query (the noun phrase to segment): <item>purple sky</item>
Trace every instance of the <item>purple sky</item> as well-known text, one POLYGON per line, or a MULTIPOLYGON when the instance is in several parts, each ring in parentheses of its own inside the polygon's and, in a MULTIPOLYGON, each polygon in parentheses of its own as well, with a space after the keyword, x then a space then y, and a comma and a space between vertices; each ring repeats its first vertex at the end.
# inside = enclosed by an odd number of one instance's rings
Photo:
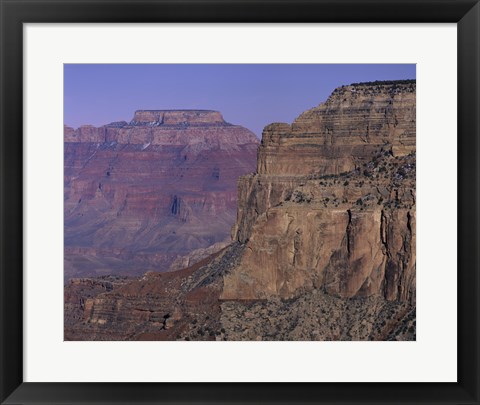
POLYGON ((291 122, 302 112, 323 102, 336 87, 356 82, 381 80, 416 79, 416 68, 414 64, 246 64, 97 64, 65 64, 64 69, 64 123, 75 128, 83 124, 99 126, 115 121, 130 121, 135 110, 146 109, 208 109, 220 111, 228 122, 245 126, 260 136, 264 126, 273 122, 291 122))

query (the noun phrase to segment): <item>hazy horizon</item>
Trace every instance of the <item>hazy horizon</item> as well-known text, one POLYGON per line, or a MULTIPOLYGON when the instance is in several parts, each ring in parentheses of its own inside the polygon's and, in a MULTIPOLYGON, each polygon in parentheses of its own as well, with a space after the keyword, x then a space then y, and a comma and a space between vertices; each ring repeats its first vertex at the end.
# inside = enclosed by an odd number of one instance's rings
POLYGON ((64 123, 75 128, 87 124, 99 126, 118 121, 131 121, 135 110, 179 110, 190 109, 219 111, 227 122, 244 126, 252 131, 260 138, 264 127, 273 122, 291 122, 304 111, 316 106, 325 100, 336 87, 352 83, 381 80, 393 80, 416 79, 416 64, 411 64, 64 64, 64 123))

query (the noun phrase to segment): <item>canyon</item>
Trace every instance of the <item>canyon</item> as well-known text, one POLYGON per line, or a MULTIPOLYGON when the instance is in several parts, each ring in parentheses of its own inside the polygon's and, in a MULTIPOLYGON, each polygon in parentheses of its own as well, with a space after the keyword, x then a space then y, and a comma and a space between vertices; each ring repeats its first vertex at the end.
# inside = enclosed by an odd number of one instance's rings
POLYGON ((232 234, 238 242, 246 244, 247 249, 239 268, 225 279, 222 299, 256 299, 276 295, 289 299, 300 289, 318 288, 342 297, 381 295, 390 300, 413 300, 415 280, 415 180, 414 164, 415 140, 416 109, 414 83, 347 86, 335 90, 325 103, 300 115, 292 124, 273 124, 265 128, 258 154, 257 174, 242 177, 239 189, 239 206, 237 224, 232 234))
POLYGON ((177 260, 174 271, 163 273, 151 271, 134 278, 105 277, 73 279, 65 287, 65 340, 416 340, 416 82, 400 81, 357 83, 337 88, 325 102, 303 113, 292 124, 276 123, 266 126, 258 151, 256 172, 244 175, 238 180, 238 207, 230 245, 217 245, 220 251, 209 251, 210 256, 197 255, 177 260))
POLYGON ((259 141, 252 132, 240 126, 227 123, 219 112, 204 110, 138 110, 130 122, 115 122, 101 127, 83 126, 76 129, 64 126, 64 246, 65 280, 78 277, 111 275, 138 276, 150 270, 166 271, 176 259, 196 249, 203 249, 229 239, 230 231, 235 219, 237 200, 236 186, 238 176, 255 171, 256 153, 259 141))

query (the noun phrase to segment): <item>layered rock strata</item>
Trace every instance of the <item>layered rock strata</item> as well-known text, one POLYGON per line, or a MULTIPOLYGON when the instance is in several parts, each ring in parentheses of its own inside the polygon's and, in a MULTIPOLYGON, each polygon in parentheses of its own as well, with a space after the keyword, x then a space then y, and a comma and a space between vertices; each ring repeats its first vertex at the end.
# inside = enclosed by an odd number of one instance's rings
POLYGON ((147 273, 141 278, 125 282, 121 280, 91 279, 71 280, 66 288, 65 309, 65 340, 133 340, 234 341, 251 340, 256 341, 297 340, 415 340, 416 334, 415 307, 406 302, 388 301, 379 296, 346 298, 338 298, 315 289, 288 300, 273 297, 263 300, 219 300, 223 285, 222 276, 236 268, 246 246, 235 243, 224 250, 186 269, 167 273, 147 273))
POLYGON ((257 174, 242 177, 239 182, 239 207, 233 237, 246 245, 246 250, 238 269, 226 276, 222 299, 263 299, 273 296, 290 298, 306 290, 317 288, 340 297, 381 295, 388 300, 415 301, 415 295, 415 103, 415 82, 393 83, 371 83, 347 86, 335 90, 325 103, 300 115, 292 125, 272 124, 265 128, 258 154, 257 174))
MULTIPOLYGON (((232 232, 234 242, 223 250, 186 269, 162 274, 151 272, 133 281, 74 279, 66 287, 66 306, 75 316, 66 317, 65 339, 73 340, 416 340, 415 293, 416 289, 415 90, 415 82, 357 84, 337 89, 326 103, 300 116, 292 125, 274 124, 266 128, 258 156, 258 173, 239 178, 237 221, 232 232), (325 125, 327 121, 335 124, 335 132, 325 142, 325 125), (369 138, 358 128, 377 128, 369 138), (390 130, 390 117, 397 117, 393 122, 399 130, 390 130), (346 147, 330 148, 344 142, 346 147), (346 105, 349 113, 340 113, 346 105)), ((178 262, 189 263, 189 255, 178 262)))
POLYGON ((64 162, 65 278, 110 274, 141 275, 147 270, 167 270, 171 262, 179 255, 184 255, 195 249, 204 248, 228 239, 231 227, 234 222, 237 203, 236 182, 239 176, 254 170, 258 141, 255 135, 245 128, 225 122, 218 111, 171 111, 137 111, 130 122, 118 122, 100 127, 83 126, 75 130, 65 126, 64 162))
POLYGON ((110 283, 103 291, 99 291, 98 279, 70 280, 65 289, 65 340, 194 340, 214 340, 221 334, 220 315, 221 309, 218 300, 222 286, 222 275, 236 264, 243 249, 239 244, 235 244, 225 250, 218 252, 188 268, 167 273, 149 272, 142 277, 124 284, 110 283), (84 298, 80 299, 75 293, 82 287, 84 298))
POLYGON ((294 176, 316 173, 327 174, 338 174, 352 170, 365 160, 369 160, 376 149, 386 144, 390 145, 394 156, 407 154, 415 150, 416 116, 416 86, 414 82, 401 83, 395 82, 384 84, 380 82, 345 86, 336 89, 325 103, 303 113, 290 125, 282 123, 271 124, 264 129, 261 146, 258 154, 257 175, 294 176))

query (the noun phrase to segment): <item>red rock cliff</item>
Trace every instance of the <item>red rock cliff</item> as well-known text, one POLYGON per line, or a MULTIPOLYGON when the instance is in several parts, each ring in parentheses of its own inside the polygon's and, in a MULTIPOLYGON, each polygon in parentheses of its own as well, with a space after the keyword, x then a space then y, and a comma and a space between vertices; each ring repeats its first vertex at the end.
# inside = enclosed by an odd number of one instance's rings
MULTIPOLYGON (((115 277, 72 280, 65 287, 65 340, 416 340, 415 289, 416 258, 415 253, 415 83, 374 83, 344 87, 334 92, 327 103, 304 114, 291 125, 275 124, 267 127, 258 157, 258 173, 244 176, 238 181, 239 201, 237 220, 233 232, 235 241, 228 247, 186 269, 165 273, 150 272, 134 280, 115 277), (326 137, 325 124, 328 120, 335 130, 326 137), (331 114, 324 113, 329 103, 333 106, 331 114), (349 112, 341 111, 346 104, 349 112)), ((158 114, 142 113, 136 118, 146 124, 142 128, 161 128, 165 120, 158 114)), ((178 196, 165 205, 174 217, 185 207, 178 196)))
POLYGON ((75 130, 65 125, 64 163, 65 269, 66 278, 114 273, 119 274, 142 274, 147 270, 166 270, 175 257, 226 239, 235 220, 237 198, 236 183, 238 176, 254 170, 258 141, 255 135, 243 127, 226 123, 219 111, 136 111, 131 123, 118 122, 100 127, 83 126, 75 130))

